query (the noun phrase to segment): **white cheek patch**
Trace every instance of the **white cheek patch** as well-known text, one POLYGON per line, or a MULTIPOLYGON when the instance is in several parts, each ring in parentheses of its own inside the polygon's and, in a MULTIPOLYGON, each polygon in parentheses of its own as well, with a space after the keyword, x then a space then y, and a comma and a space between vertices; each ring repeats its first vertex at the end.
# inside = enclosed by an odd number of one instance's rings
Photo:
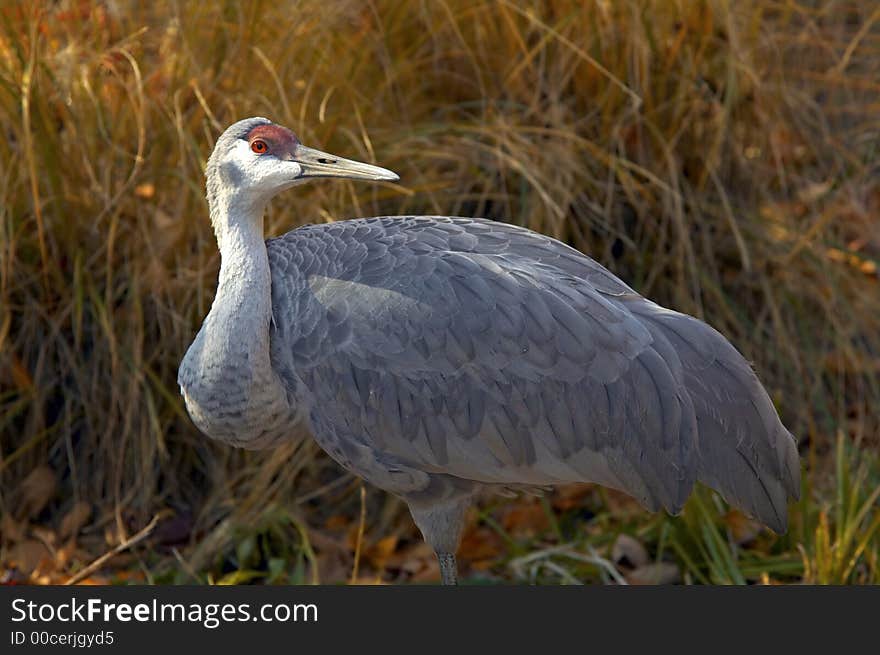
POLYGON ((236 178, 230 176, 229 180, 239 188, 265 185, 265 179, 271 171, 267 161, 260 161, 262 156, 251 151, 249 142, 239 139, 230 151, 231 157, 228 164, 237 169, 236 178))
POLYGON ((239 139, 230 150, 227 160, 221 165, 222 173, 228 184, 236 188, 245 190, 249 189, 261 196, 265 194, 273 195, 300 182, 302 169, 297 162, 284 161, 271 154, 257 154, 252 151, 249 142, 239 139))

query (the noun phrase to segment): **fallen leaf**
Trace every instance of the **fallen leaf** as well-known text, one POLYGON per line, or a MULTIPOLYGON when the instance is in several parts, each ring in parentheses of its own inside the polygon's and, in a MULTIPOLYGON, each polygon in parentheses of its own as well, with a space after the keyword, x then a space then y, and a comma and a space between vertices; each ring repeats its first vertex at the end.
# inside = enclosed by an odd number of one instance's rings
POLYGON ((730 532, 731 537, 736 544, 741 545, 748 543, 754 540, 762 530, 762 526, 739 511, 733 509, 724 514, 723 521, 728 528, 730 532))
MULTIPOLYGON (((351 574, 351 561, 338 550, 332 550, 330 551, 323 551, 316 554, 316 558, 318 577, 321 584, 335 584, 347 582, 351 574)), ((311 580, 311 570, 305 576, 305 580, 311 580)))
POLYGON ((75 540, 71 539, 57 549, 55 554, 56 562, 59 568, 65 568, 73 561, 77 551, 75 540))
POLYGON ((54 472, 48 466, 39 466, 30 472, 22 482, 19 489, 20 495, 20 504, 22 515, 32 518, 39 514, 52 498, 56 492, 57 480, 54 472))
POLYGON ((658 562, 639 567, 628 573, 625 577, 628 583, 632 585, 656 585, 673 584, 679 582, 681 578, 679 569, 675 564, 667 562, 658 562))
POLYGON ((109 581, 106 577, 94 575, 84 579, 76 583, 77 585, 94 586, 105 586, 109 584, 109 581))
POLYGON ((123 569, 113 573, 113 582, 117 584, 120 583, 143 583, 145 580, 145 575, 143 571, 138 569, 123 569))
POLYGON ((11 543, 17 542, 24 539, 26 527, 24 523, 15 520, 10 513, 4 513, 0 519, 0 533, 4 542, 11 543))
POLYGON ((418 542, 412 546, 396 552, 390 555, 386 560, 385 567, 389 569, 397 569, 412 574, 422 569, 427 563, 435 558, 433 551, 427 543, 423 542, 418 542))
POLYGON ((62 520, 59 529, 59 535, 63 541, 76 536, 86 524, 90 518, 92 512, 91 505, 83 500, 75 503, 62 520))
POLYGON ((134 190, 135 196, 144 199, 148 199, 152 198, 155 194, 155 185, 151 183, 142 183, 144 184, 137 185, 134 190))
POLYGON ((629 495, 608 487, 605 491, 605 497, 607 501, 607 508, 611 513, 620 517, 627 517, 645 512, 644 510, 634 498, 629 495))
POLYGON ((349 584, 355 586, 370 586, 384 585, 388 584, 382 581, 381 577, 376 575, 370 576, 365 575, 363 576, 359 576, 357 579, 349 581, 349 584))
POLYGON ((184 511, 173 515, 159 523, 153 535, 153 539, 158 543, 166 546, 171 545, 181 544, 189 541, 194 524, 194 518, 191 512, 184 511))
POLYGON ((479 571, 487 571, 497 564, 497 559, 489 559, 485 560, 479 560, 468 562, 471 569, 479 571))
POLYGON ((341 515, 332 515, 326 521, 324 527, 328 530, 343 530, 349 527, 351 521, 348 517, 341 515))
POLYGON ((381 539, 370 546, 365 553, 365 557, 376 569, 381 570, 385 568, 385 564, 389 558, 394 552, 397 546, 399 539, 397 535, 391 535, 381 539))
POLYGON ((439 564, 435 558, 425 563, 423 567, 411 577, 410 581, 416 583, 439 582, 440 580, 440 573, 439 564))
POLYGON ((532 501, 526 501, 511 505, 506 510, 502 518, 502 524, 505 529, 517 536, 533 537, 549 529, 549 520, 546 512, 540 502, 532 501))
POLYGON ((465 532, 458 550, 458 558, 463 561, 471 561, 493 559, 499 557, 504 551, 504 544, 501 538, 495 531, 485 527, 477 527, 465 532))
POLYGON ((555 510, 564 511, 584 506, 586 498, 595 491, 595 485, 591 484, 573 484, 560 487, 554 492, 551 503, 555 510))
POLYGON ((811 204, 815 202, 827 194, 832 189, 832 182, 830 181, 812 183, 797 192, 797 197, 802 203, 811 204))
POLYGON ((14 383, 18 389, 30 389, 33 385, 33 380, 30 373, 20 359, 14 354, 12 354, 12 362, 11 371, 14 383))
POLYGON ((615 565, 622 566, 632 569, 637 569, 646 565, 649 563, 649 556, 644 546, 636 539, 626 534, 619 534, 612 547, 611 557, 615 565))
POLYGON ((9 561, 24 573, 30 575, 39 568, 43 568, 47 564, 51 564, 52 556, 47 547, 40 541, 33 539, 27 539, 16 544, 10 549, 9 556, 9 561))

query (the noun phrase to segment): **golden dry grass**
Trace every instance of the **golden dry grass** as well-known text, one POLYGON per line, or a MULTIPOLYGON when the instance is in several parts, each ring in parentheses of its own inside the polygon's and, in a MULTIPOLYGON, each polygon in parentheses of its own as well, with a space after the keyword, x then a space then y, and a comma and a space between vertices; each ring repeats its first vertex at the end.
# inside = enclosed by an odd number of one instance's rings
MULTIPOLYGON (((880 189, 877 182, 880 93, 880 2, 715 0, 465 1, 185 2, 120 3, 70 0, 2 5, 0 24, 0 509, 15 525, 61 551, 62 519, 83 503, 92 508, 76 544, 92 544, 61 567, 66 573, 132 535, 160 510, 174 515, 163 552, 136 554, 147 579, 188 579, 256 569, 260 580, 314 580, 316 555, 337 549, 349 564, 351 543, 328 536, 355 526, 361 513, 357 489, 307 440, 269 454, 248 454, 208 443, 186 418, 175 384, 177 365, 211 301, 219 261, 203 198, 203 165, 221 128, 242 116, 264 115, 293 128, 306 144, 395 169, 402 177, 400 189, 334 182, 311 184, 274 201, 267 226, 273 235, 307 222, 377 214, 430 213, 486 216, 527 226, 571 242, 659 302, 707 319, 751 359, 801 446, 807 466, 804 500, 795 508, 791 532, 783 540, 759 540, 750 569, 709 495, 700 495, 681 520, 647 516, 603 494, 584 497, 595 517, 579 519, 564 494, 543 506, 549 519, 526 537, 512 539, 501 518, 521 506, 493 505, 476 517, 471 537, 479 546, 503 535, 501 545, 476 560, 494 576, 510 576, 506 561, 572 538, 563 525, 569 520, 601 550, 617 530, 637 530, 661 559, 665 550, 697 581, 756 580, 768 572, 783 579, 853 582, 879 579, 875 467, 880 429, 880 189), (52 493, 35 510, 22 480, 49 468, 52 493)), ((399 503, 370 489, 365 539, 383 563, 416 537, 399 503)), ((9 523, 0 559, 15 559, 9 523)))

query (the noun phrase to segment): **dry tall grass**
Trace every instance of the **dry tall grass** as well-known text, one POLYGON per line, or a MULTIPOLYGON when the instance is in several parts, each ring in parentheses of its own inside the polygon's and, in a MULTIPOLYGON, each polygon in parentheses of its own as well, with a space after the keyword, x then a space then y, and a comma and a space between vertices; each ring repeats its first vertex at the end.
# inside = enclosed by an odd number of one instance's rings
MULTIPOLYGON (((838 433, 864 452, 877 451, 880 428, 880 187, 877 182, 880 87, 880 1, 631 0, 461 1, 150 2, 71 1, 3 4, 0 14, 0 510, 20 516, 20 482, 36 467, 48 465, 60 480, 60 491, 33 521, 53 527, 77 500, 93 504, 91 530, 112 544, 129 536, 162 507, 193 514, 195 542, 183 551, 198 574, 226 547, 237 518, 317 493, 340 474, 308 440, 270 454, 247 454, 210 443, 196 432, 184 412, 175 383, 177 364, 210 304, 219 262, 203 199, 203 165, 222 127, 243 116, 264 115, 293 128, 306 144, 395 169, 403 178, 399 189, 335 182, 313 183, 275 200, 267 226, 273 235, 301 224, 374 214, 430 213, 486 216, 531 227, 574 244, 663 304, 703 317, 729 337, 754 363, 808 459, 807 493, 787 548, 810 547, 814 518, 832 499, 825 456, 838 433)), ((380 538, 401 515, 400 506, 371 491, 368 531, 380 538)), ((305 512, 358 514, 357 499, 350 495, 305 512)), ((877 540, 865 544, 877 577, 877 540)))

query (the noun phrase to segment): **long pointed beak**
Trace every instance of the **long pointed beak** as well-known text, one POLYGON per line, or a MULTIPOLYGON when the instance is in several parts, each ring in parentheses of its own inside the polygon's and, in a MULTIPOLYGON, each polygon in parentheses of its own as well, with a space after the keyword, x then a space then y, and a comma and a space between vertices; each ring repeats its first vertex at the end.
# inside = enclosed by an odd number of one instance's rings
POLYGON ((293 161, 299 163, 302 169, 302 178, 332 177, 365 180, 379 180, 396 181, 400 179, 396 173, 381 167, 343 158, 301 145, 297 145, 293 155, 293 161))

